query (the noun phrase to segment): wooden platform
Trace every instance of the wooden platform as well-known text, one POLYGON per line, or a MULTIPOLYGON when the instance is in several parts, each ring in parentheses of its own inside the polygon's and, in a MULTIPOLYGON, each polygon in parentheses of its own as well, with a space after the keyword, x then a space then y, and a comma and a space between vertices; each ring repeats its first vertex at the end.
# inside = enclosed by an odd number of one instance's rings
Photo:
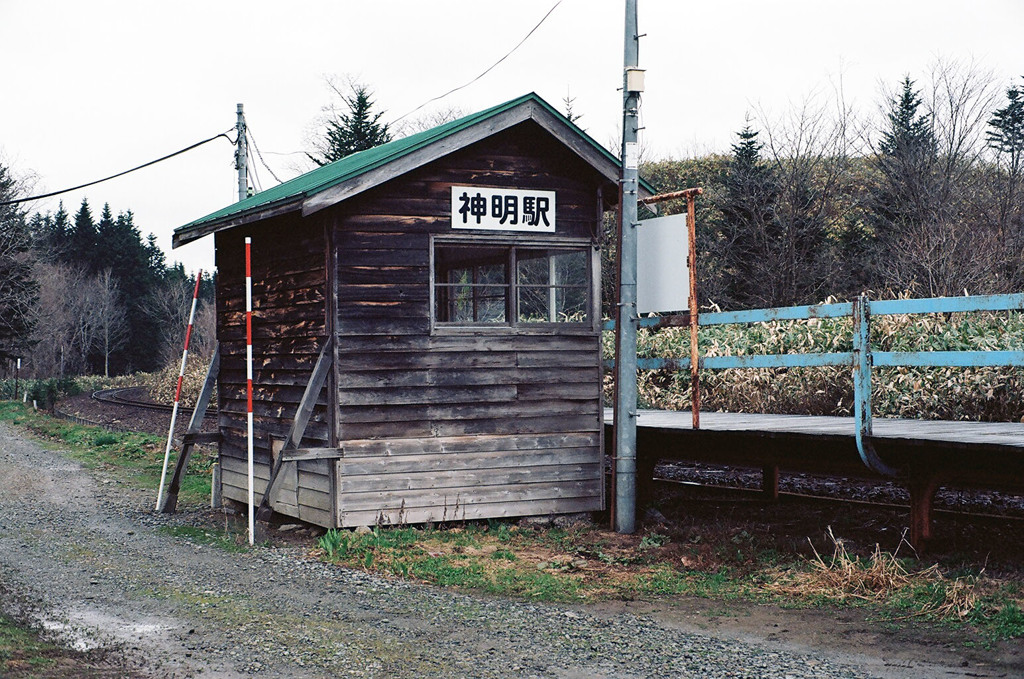
MULTIPOLYGON (((670 458, 758 466, 774 466, 795 471, 816 471, 872 476, 871 472, 862 464, 856 451, 854 418, 849 417, 781 415, 701 412, 699 431, 692 430, 692 417, 689 411, 639 410, 638 415, 638 463, 650 462, 652 458, 670 458)), ((957 422, 875 418, 872 442, 885 460, 894 466, 913 472, 941 472, 948 477, 985 485, 1024 487, 1024 423, 957 422)), ((604 414, 606 428, 612 424, 612 409, 606 407, 604 414)))
MULTIPOLYGON (((875 418, 873 425, 875 439, 890 439, 906 442, 939 442, 950 445, 1011 447, 1024 449, 1024 423, 962 422, 875 418)), ((700 429, 709 432, 746 432, 766 435, 781 434, 791 436, 798 435, 854 439, 855 425, 853 417, 780 415, 702 412, 700 416, 700 429)), ((687 411, 639 410, 638 415, 638 427, 692 431, 692 414, 687 411)), ((606 425, 612 424, 613 410, 606 407, 604 415, 606 425)))

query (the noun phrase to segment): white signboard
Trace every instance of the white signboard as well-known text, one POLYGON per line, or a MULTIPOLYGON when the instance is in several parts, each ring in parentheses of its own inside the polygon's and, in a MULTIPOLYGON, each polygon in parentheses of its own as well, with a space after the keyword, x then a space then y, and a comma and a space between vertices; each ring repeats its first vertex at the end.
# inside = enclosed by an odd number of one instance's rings
POLYGON ((688 237, 686 213, 639 221, 638 232, 637 313, 678 311, 688 309, 689 281, 687 252, 688 248, 688 237))
POLYGON ((624 168, 634 170, 638 168, 639 156, 639 146, 637 142, 625 142, 625 149, 624 168))
POLYGON ((508 231, 523 231, 549 233, 555 233, 556 200, 554 191, 549 191, 452 186, 451 199, 451 228, 462 229, 478 229, 508 231))

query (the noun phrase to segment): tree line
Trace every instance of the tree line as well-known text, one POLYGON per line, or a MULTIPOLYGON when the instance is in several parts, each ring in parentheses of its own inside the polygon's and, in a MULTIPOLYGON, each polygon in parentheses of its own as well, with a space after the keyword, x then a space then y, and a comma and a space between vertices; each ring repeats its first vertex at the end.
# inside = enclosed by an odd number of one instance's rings
MULTIPOLYGON (((28 214, 16 204, 3 206, 0 219, 0 357, 7 368, 11 359, 22 358, 22 376, 63 377, 85 374, 113 375, 161 369, 180 353, 185 321, 196 279, 179 264, 169 266, 153 235, 143 237, 130 210, 115 214, 106 203, 96 219, 86 198, 72 217, 61 203, 56 211, 28 214)), ((23 193, 9 168, 0 165, 0 201, 17 199, 23 193)), ((205 304, 197 324, 199 344, 211 341, 213 334, 212 304, 205 304)), ((213 278, 205 277, 200 286, 205 301, 213 300, 213 278)))
MULTIPOLYGON (((662 193, 700 185, 706 190, 697 205, 698 292, 701 305, 730 309, 815 303, 830 297, 849 299, 859 294, 933 296, 1024 291, 1024 82, 1000 89, 990 76, 957 63, 938 63, 922 83, 907 77, 882 98, 877 116, 861 116, 838 97, 828 101, 810 99, 778 118, 761 113, 738 132, 729 152, 642 162, 640 173, 662 193)), ((97 220, 86 200, 71 217, 61 205, 56 212, 28 214, 17 204, 0 205, 0 371, 8 359, 22 356, 27 375, 60 376, 88 373, 113 374, 161 368, 177 358, 194 282, 180 264, 169 267, 153 236, 143 237, 130 210, 115 214, 105 204, 97 220)), ((327 107, 319 134, 306 156, 318 166, 385 142, 396 134, 382 119, 368 87, 349 78, 347 85, 330 84, 341 105, 327 107)), ((606 223, 605 297, 606 311, 614 301, 614 223, 606 223)), ((460 116, 456 108, 403 124, 397 134, 410 134, 460 116)), ((213 304, 201 304, 195 339, 199 345, 213 342, 213 304)), ((26 194, 9 168, 0 163, 0 203, 26 194)), ((201 298, 212 303, 213 278, 202 280, 201 298)), ((683 204, 666 203, 661 213, 681 212, 683 204)), ((580 118, 566 98, 567 117, 580 118)))
MULTIPOLYGON (((1016 81, 1001 92, 990 77, 958 64, 938 63, 925 83, 907 77, 884 97, 874 123, 862 120, 840 101, 806 103, 781 117, 759 116, 757 123, 748 119, 728 154, 710 154, 682 160, 658 160, 642 163, 641 172, 661 193, 699 185, 706 189, 697 204, 698 287, 700 303, 730 309, 810 304, 832 297, 848 299, 866 291, 878 295, 944 296, 1024 291, 1024 85, 1016 81)), ((684 206, 668 204, 664 213, 680 212, 684 206)))

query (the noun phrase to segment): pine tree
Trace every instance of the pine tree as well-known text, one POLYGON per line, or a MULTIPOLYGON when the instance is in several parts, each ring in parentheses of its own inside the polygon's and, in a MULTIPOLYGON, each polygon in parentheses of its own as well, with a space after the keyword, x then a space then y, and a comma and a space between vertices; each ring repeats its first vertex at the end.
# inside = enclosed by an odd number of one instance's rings
POLYGON ((986 134, 988 146, 996 151, 1000 172, 1000 192, 998 224, 999 237, 1002 241, 1008 236, 1021 237, 1024 229, 1024 207, 1019 205, 1021 188, 1024 183, 1024 89, 1012 85, 1006 92, 1007 100, 1006 106, 995 111, 988 124, 991 129, 986 134))
POLYGON ((29 222, 30 231, 32 236, 33 248, 40 260, 51 263, 64 262, 69 255, 71 226, 68 214, 61 200, 56 213, 34 213, 29 222))
POLYGON ((95 261, 97 253, 98 239, 97 229, 87 199, 84 198, 76 215, 71 228, 69 241, 70 249, 66 256, 66 263, 77 266, 90 273, 95 271, 95 261))
MULTIPOLYGON (((10 359, 22 356, 29 345, 29 338, 34 322, 33 308, 38 294, 38 286, 32 272, 31 237, 24 213, 17 204, 0 206, 0 359, 10 359)), ((17 199, 19 193, 18 184, 6 166, 0 164, 0 201, 17 199)))
POLYGON ((775 213, 779 192, 778 181, 772 169, 761 157, 762 144, 758 139, 759 132, 747 125, 738 135, 739 141, 732 146, 732 153, 724 182, 725 194, 720 204, 725 221, 723 230, 725 277, 729 304, 747 307, 773 304, 778 301, 765 284, 765 274, 770 272, 769 250, 779 237, 779 225, 775 213))
POLYGON ((894 227, 898 230, 900 224, 919 226, 937 219, 941 197, 936 190, 935 169, 938 158, 938 149, 933 126, 929 114, 920 112, 922 104, 919 92, 914 89, 914 83, 908 76, 903 79, 901 93, 889 101, 888 124, 880 139, 877 165, 882 180, 874 192, 874 204, 883 240, 894 227))
POLYGON ((324 138, 315 144, 316 148, 315 153, 307 153, 308 157, 318 165, 322 166, 350 155, 391 141, 392 137, 388 124, 380 122, 384 112, 373 112, 372 94, 366 86, 354 82, 349 85, 351 91, 347 95, 335 88, 348 111, 339 114, 335 111, 326 124, 326 130, 324 138))

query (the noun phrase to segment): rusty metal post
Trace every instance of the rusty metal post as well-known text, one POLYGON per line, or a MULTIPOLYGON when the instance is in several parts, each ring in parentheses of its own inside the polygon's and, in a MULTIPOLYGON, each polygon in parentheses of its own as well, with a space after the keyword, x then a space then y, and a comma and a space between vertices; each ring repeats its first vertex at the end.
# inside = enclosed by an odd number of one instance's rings
POLYGON ((698 308, 696 264, 695 192, 686 193, 687 210, 688 251, 687 255, 689 274, 689 294, 691 365, 692 428, 697 431, 700 426, 700 392, 699 369, 698 328, 698 308))

